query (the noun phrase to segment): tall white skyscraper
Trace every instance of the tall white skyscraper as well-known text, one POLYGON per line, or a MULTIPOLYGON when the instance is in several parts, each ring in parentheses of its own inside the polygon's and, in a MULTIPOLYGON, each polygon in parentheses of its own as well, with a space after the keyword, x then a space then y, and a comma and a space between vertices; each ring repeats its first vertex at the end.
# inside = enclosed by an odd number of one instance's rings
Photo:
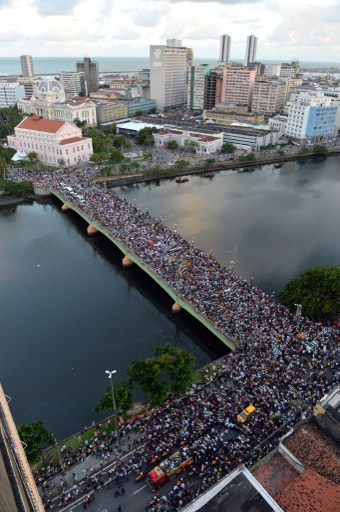
POLYGON ((251 63, 255 62, 256 60, 257 40, 258 38, 253 35, 251 35, 247 37, 246 51, 245 58, 245 65, 247 66, 251 63))
POLYGON ((28 55, 21 55, 20 58, 21 67, 22 71, 22 75, 25 77, 34 77, 34 72, 33 61, 32 56, 28 55))
POLYGON ((220 54, 219 61, 225 63, 229 62, 230 58, 231 38, 228 34, 225 34, 220 36, 220 54))

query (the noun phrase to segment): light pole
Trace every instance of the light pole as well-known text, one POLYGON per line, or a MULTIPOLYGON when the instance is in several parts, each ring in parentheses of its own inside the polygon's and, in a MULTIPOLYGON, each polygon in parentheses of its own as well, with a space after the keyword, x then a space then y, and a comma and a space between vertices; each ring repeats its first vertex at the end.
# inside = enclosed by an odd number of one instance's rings
POLYGON ((115 425, 117 441, 117 448, 119 443, 118 428, 118 423, 116 403, 115 399, 114 388, 113 384, 112 375, 116 373, 118 371, 116 370, 109 371, 107 370, 104 372, 107 373, 111 383, 112 398, 112 402, 115 420, 115 425))
POLYGON ((299 321, 301 317, 302 313, 302 305, 300 304, 294 304, 296 308, 296 312, 294 318, 295 321, 299 321))

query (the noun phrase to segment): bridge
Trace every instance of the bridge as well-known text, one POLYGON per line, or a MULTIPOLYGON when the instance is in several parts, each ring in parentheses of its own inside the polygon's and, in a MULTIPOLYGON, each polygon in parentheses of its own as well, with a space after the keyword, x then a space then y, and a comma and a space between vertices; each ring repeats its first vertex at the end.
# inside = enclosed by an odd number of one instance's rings
MULTIPOLYGON (((134 245, 144 243, 144 241, 124 241, 111 230, 91 214, 86 206, 86 201, 92 193, 88 191, 87 193, 81 192, 85 197, 84 206, 68 194, 63 191, 59 190, 57 190, 55 186, 50 188, 50 192, 62 202, 62 211, 73 210, 88 223, 87 232, 90 235, 100 232, 105 236, 121 251, 124 256, 122 260, 123 267, 129 267, 135 264, 147 274, 174 300, 172 308, 173 313, 178 313, 183 309, 188 312, 211 332, 220 340, 231 349, 234 350, 236 345, 235 341, 229 333, 219 328, 213 320, 200 312, 198 307, 180 294, 160 274, 159 270, 151 264, 146 264, 134 249, 134 245)), ((103 194, 110 194, 108 193, 103 190, 103 194)), ((180 237, 177 233, 175 237, 180 237)))

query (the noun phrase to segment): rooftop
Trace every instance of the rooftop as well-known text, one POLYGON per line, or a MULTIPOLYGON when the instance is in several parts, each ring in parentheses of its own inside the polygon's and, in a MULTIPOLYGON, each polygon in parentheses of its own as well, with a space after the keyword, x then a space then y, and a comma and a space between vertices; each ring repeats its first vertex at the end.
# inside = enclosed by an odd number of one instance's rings
POLYGON ((58 144, 63 145, 69 144, 86 140, 88 140, 87 138, 83 137, 74 137, 66 139, 65 139, 59 142, 61 143, 58 144))
POLYGON ((50 120, 37 116, 30 116, 32 117, 27 117, 16 127, 22 129, 38 131, 42 132, 57 133, 61 127, 66 123, 62 121, 50 120))
POLYGON ((252 474, 273 498, 274 498, 289 485, 299 476, 299 472, 287 461, 279 453, 275 453, 269 460, 267 460, 256 469, 252 474))

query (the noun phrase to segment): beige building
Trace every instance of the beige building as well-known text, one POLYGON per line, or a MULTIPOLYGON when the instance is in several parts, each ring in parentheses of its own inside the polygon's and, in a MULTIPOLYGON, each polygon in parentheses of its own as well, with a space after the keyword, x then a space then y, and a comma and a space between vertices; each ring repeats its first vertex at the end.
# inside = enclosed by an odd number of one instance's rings
POLYGON ((50 120, 37 116, 27 117, 15 128, 15 134, 7 137, 9 147, 27 154, 31 152, 37 153, 38 160, 43 163, 54 166, 61 165, 62 160, 67 165, 74 165, 83 161, 89 161, 90 157, 93 152, 91 138, 82 137, 82 133, 81 129, 72 124, 54 120, 50 120))
POLYGON ((98 125, 108 122, 123 119, 128 117, 128 103, 123 103, 111 101, 96 101, 97 117, 98 125))
POLYGON ((247 123, 262 123, 264 120, 264 115, 254 112, 249 112, 247 106, 231 105, 225 105, 221 104, 211 109, 204 110, 203 115, 203 119, 207 121, 212 121, 215 123, 223 125, 229 125, 236 121, 247 123))
POLYGON ((254 112, 265 113, 263 114, 271 115, 283 111, 286 96, 287 86, 287 82, 278 80, 270 80, 264 77, 260 77, 255 80, 253 94, 251 109, 254 112))
POLYGON ((38 87, 37 95, 30 98, 22 98, 17 101, 18 109, 22 111, 26 114, 31 114, 53 120, 57 120, 72 123, 76 119, 86 122, 88 126, 97 126, 96 107, 93 102, 82 99, 73 100, 66 101, 65 91, 59 82, 53 79, 45 80, 41 81, 38 87))
POLYGON ((188 56, 187 48, 181 46, 181 43, 177 40, 168 40, 167 42, 173 45, 154 45, 150 46, 150 97, 155 100, 157 109, 162 110, 173 107, 186 105, 187 99, 187 78, 188 56))
POLYGON ((228 65, 225 65, 223 69, 222 86, 222 94, 221 101, 224 102, 240 105, 246 105, 249 111, 251 106, 256 73, 256 70, 251 70, 245 67, 228 65))

